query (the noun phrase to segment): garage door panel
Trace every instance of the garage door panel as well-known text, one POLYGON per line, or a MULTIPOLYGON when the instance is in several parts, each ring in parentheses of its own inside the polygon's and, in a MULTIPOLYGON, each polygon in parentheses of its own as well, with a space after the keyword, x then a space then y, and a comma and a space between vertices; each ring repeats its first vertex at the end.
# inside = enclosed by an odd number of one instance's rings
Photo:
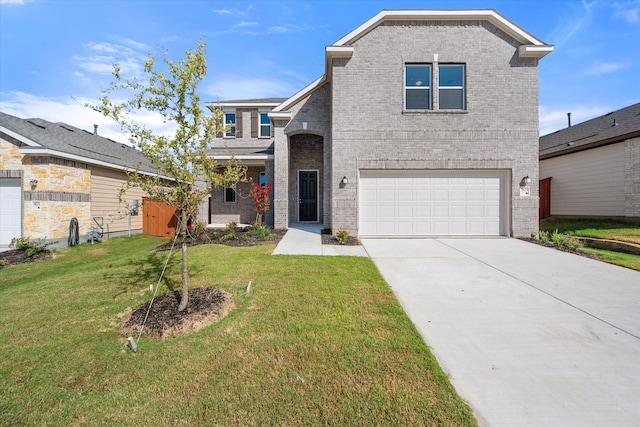
POLYGON ((362 171, 359 186, 360 202, 360 231, 361 235, 394 236, 463 235, 501 235, 501 224, 503 175, 496 171, 362 171))
POLYGON ((12 239, 21 237, 21 212, 22 208, 21 195, 21 183, 20 179, 0 179, 0 199, 3 203, 0 207, 0 246, 9 246, 12 239))
POLYGON ((414 193, 412 188, 401 188, 397 190, 397 196, 396 200, 399 202, 404 202, 408 201, 411 202, 414 200, 413 193, 414 193))

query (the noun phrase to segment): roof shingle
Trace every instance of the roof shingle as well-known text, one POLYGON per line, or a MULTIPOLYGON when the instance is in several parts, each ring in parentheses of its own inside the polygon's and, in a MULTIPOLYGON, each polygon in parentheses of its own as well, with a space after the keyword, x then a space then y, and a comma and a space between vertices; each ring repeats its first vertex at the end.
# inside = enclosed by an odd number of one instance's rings
POLYGON ((122 169, 134 169, 139 163, 141 172, 156 173, 156 167, 137 150, 130 146, 92 133, 61 122, 53 123, 39 118, 23 119, 4 113, 0 112, 0 127, 19 135, 37 145, 26 144, 21 147, 22 152, 45 149, 58 153, 62 156, 67 155, 81 158, 87 163, 101 162, 113 165, 122 169))
POLYGON ((626 140, 640 135, 640 102, 578 124, 541 137, 539 144, 539 159, 544 159, 553 157, 626 140))

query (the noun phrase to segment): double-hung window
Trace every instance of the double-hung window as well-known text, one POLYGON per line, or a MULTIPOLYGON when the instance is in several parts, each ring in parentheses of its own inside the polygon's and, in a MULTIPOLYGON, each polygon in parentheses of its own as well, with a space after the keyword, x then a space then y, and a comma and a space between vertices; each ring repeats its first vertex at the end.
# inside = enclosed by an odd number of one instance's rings
POLYGON ((405 110, 428 110, 432 108, 431 81, 431 64, 407 64, 405 68, 405 110))
POLYGON ((444 64, 410 63, 405 65, 405 110, 466 110, 465 78, 465 66, 461 64, 444 64), (434 94, 437 94, 436 100, 434 102, 434 94))
POLYGON ((438 79, 439 83, 438 87, 439 107, 440 110, 465 110, 464 65, 460 64, 442 64, 438 66, 439 74, 438 79))
POLYGON ((224 187, 224 198, 223 202, 226 204, 232 204, 236 203, 236 184, 234 183, 232 184, 225 184, 224 187))
POLYGON ((260 138, 264 138, 271 137, 271 122, 268 116, 268 112, 261 112, 259 116, 259 129, 260 127, 259 136, 260 138))
POLYGON ((225 131, 224 136, 227 137, 235 137, 236 135, 236 114, 234 113, 224 113, 224 121, 225 131))

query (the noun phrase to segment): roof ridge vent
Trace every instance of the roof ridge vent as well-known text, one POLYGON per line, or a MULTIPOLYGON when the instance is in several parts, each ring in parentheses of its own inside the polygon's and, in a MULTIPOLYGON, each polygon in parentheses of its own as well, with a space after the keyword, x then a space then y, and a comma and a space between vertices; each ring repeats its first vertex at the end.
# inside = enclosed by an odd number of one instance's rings
POLYGON ((60 127, 68 131, 73 132, 74 132, 74 129, 72 129, 68 127, 67 127, 64 125, 60 125, 60 127))

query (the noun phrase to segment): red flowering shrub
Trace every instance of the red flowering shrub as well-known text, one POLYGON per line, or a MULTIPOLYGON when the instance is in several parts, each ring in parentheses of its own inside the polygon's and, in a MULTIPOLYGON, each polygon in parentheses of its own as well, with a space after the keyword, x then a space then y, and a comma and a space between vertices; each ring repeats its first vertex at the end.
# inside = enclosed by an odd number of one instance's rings
POLYGON ((261 225, 262 223, 262 217, 264 212, 270 210, 270 204, 269 193, 273 186, 269 184, 262 186, 254 182, 251 186, 251 196, 254 202, 254 209, 256 212, 256 224, 261 225))

